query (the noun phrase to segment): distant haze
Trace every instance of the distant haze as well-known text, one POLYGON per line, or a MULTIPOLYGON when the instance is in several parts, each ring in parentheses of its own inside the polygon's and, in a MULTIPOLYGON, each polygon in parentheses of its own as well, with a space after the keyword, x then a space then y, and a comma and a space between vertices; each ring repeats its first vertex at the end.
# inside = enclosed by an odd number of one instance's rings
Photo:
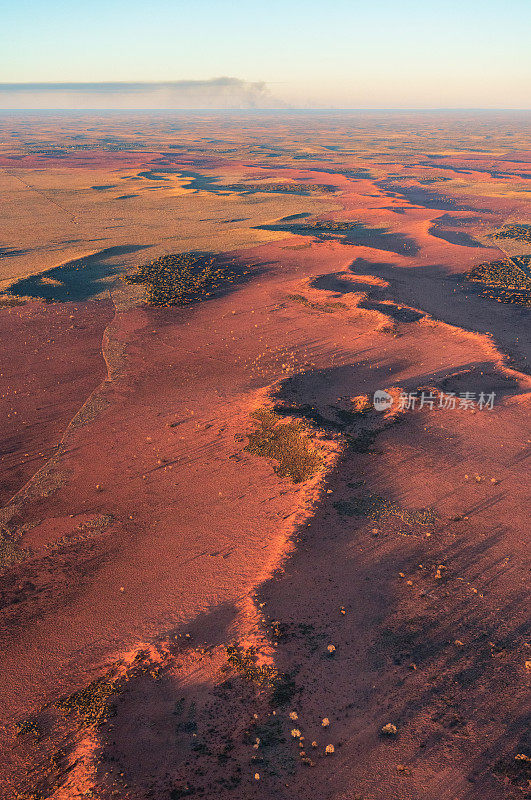
POLYGON ((263 82, 250 82, 234 78, 222 77, 203 81, 135 82, 0 84, 0 108, 5 109, 161 109, 203 109, 266 108, 283 104, 270 97, 263 82))
POLYGON ((271 107, 353 109, 447 108, 524 109, 531 107, 531 60, 529 56, 531 0, 370 0, 269 0, 265 3, 242 0, 149 0, 96 0, 66 3, 62 0, 8 0, 1 5, 0 108, 267 108, 271 107))

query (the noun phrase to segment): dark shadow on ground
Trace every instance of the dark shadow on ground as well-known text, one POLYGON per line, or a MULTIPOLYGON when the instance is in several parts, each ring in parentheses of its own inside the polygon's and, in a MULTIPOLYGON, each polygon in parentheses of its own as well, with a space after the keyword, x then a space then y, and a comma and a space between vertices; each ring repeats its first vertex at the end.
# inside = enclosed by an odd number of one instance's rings
MULTIPOLYGON (((347 451, 327 483, 327 490, 313 519, 299 532, 298 545, 280 573, 262 587, 259 595, 274 631, 281 631, 276 657, 279 668, 296 673, 297 699, 292 705, 305 711, 301 726, 311 724, 308 716, 325 709, 332 722, 335 740, 343 741, 350 767, 347 779, 361 779, 358 789, 391 795, 371 771, 380 751, 385 756, 388 744, 377 735, 388 720, 420 737, 409 765, 446 757, 450 747, 457 767, 476 784, 466 797, 497 796, 500 789, 493 769, 496 761, 518 750, 527 730, 517 675, 518 653, 526 639, 527 627, 517 584, 504 600, 503 610, 479 600, 467 587, 466 576, 502 574, 506 530, 500 526, 477 532, 472 521, 454 529, 443 507, 428 548, 422 524, 408 531, 343 511, 354 501, 376 491, 397 504, 404 502, 379 469, 379 452, 391 442, 398 446, 416 441, 444 467, 460 464, 464 443, 456 436, 446 437, 426 427, 421 415, 382 430, 370 452, 347 451), (416 596, 425 595, 413 604, 400 585, 399 573, 413 578, 416 596), (486 735, 468 738, 467 727, 473 721, 486 735), (447 575, 438 581, 431 564, 446 564, 447 575), (325 654, 328 641, 337 648, 331 663, 325 654), (510 657, 498 667, 492 649, 510 657), (465 643, 456 648, 456 630, 465 643), (338 608, 347 609, 342 620, 338 608)), ((310 405, 324 419, 337 396, 377 388, 378 377, 367 387, 368 364, 306 373, 284 382, 277 396, 293 404, 310 405), (315 395, 316 385, 326 386, 326 397, 315 395)), ((435 383, 447 387, 454 379, 443 373, 416 375, 406 388, 435 383)), ((472 386, 485 381, 484 371, 492 364, 468 364, 472 386)), ((409 449, 412 472, 418 464, 416 451, 409 449)), ((465 519, 480 511, 481 507, 464 509, 465 519)), ((497 490, 488 501, 497 503, 504 495, 497 490)), ((396 364, 384 369, 392 382, 396 364)), ((435 466, 430 480, 438 480, 435 466)), ((316 735, 310 727, 306 738, 316 735)))
POLYGON ((384 180, 376 183, 388 196, 395 197, 401 197, 408 201, 411 205, 417 205, 428 209, 473 212, 492 213, 492 209, 477 208, 460 203, 452 198, 417 187, 409 187, 396 185, 393 183, 388 183, 384 180))
POLYGON ((6 294, 37 298, 52 302, 81 301, 91 299, 106 289, 108 279, 124 271, 124 266, 120 264, 109 263, 109 259, 146 249, 149 245, 127 245, 107 248, 95 254, 74 260, 60 266, 52 268, 42 273, 17 281, 6 290, 6 294))
POLYGON ((428 229, 428 233, 435 237, 442 239, 451 244, 468 247, 477 248, 483 248, 486 246, 464 231, 456 231, 440 228, 436 223, 428 229))
MULTIPOLYGON (((387 281, 390 287, 383 292, 384 298, 426 313, 434 318, 469 331, 492 335, 501 352, 507 355, 512 366, 526 373, 531 372, 531 327, 529 323, 531 310, 521 306, 505 304, 480 295, 482 288, 468 281, 464 275, 451 275, 443 264, 404 268, 391 264, 373 263, 357 258, 351 265, 351 271, 357 275, 372 275, 387 281)), ((378 291, 377 299, 383 299, 378 291)), ((377 290, 372 289, 371 296, 377 290)))
POLYGON ((138 173, 140 176, 150 180, 169 181, 165 174, 170 174, 189 179, 185 187, 196 192, 205 191, 214 194, 221 194, 234 193, 244 195, 254 195, 259 193, 276 194, 289 194, 299 196, 306 196, 317 193, 335 193, 339 188, 333 185, 296 183, 292 185, 287 181, 266 182, 262 183, 249 181, 230 184, 223 184, 220 178, 213 176, 207 176, 191 170, 169 167, 161 167, 138 173))
POLYGON ((384 228, 374 228, 367 226, 360 222, 344 223, 345 228, 332 228, 333 223, 326 221, 317 221, 313 223, 289 223, 289 218, 285 218, 278 223, 255 226, 259 230, 282 231, 301 236, 310 236, 322 241, 339 238, 346 243, 355 245, 368 247, 405 256, 415 255, 421 250, 415 240, 401 233, 391 232, 384 228))
POLYGON ((0 247, 0 258, 4 258, 15 257, 19 256, 24 255, 31 251, 27 249, 14 249, 6 247, 0 247))
MULTIPOLYGON (((318 779, 335 795, 344 797, 353 785, 366 796, 392 797, 396 773, 387 764, 403 760, 400 737, 407 733, 414 746, 405 743, 408 769, 448 763, 451 752, 453 768, 474 780, 474 793, 458 795, 465 800, 497 797, 498 779, 492 772, 494 762, 517 752, 524 730, 521 693, 514 669, 524 638, 524 607, 515 584, 508 596, 489 604, 469 590, 478 575, 503 574, 506 529, 501 526, 475 530, 473 517, 483 506, 463 509, 473 521, 452 522, 442 497, 436 515, 404 524, 402 517, 410 510, 380 460, 382 453, 403 446, 410 471, 434 462, 427 479, 437 482, 437 465, 458 466, 468 442, 426 426, 425 414, 413 414, 397 425, 376 412, 352 414, 338 405, 338 396, 353 396, 394 383, 403 365, 391 358, 376 364, 371 351, 359 363, 309 371, 284 380, 275 396, 278 406, 330 434, 348 434, 365 447, 349 446, 326 481, 327 489, 310 519, 298 530, 291 553, 280 568, 253 596, 266 635, 273 644, 274 667, 285 678, 282 696, 230 665, 212 681, 209 672, 209 648, 231 643, 241 611, 231 602, 212 609, 180 628, 167 630, 158 641, 165 656, 160 666, 150 662, 149 651, 138 653, 128 679, 111 699, 111 712, 100 727, 98 781, 110 790, 127 783, 128 792, 161 800, 189 797, 247 798, 253 796, 254 774, 259 769, 266 796, 286 800, 304 795, 305 782, 318 779), (306 741, 318 740, 318 748, 308 753, 318 763, 314 773, 300 769, 299 741, 292 739, 289 712, 296 708, 306 741), (383 523, 368 516, 366 500, 378 494, 399 516, 383 523), (323 746, 334 741, 342 769, 329 772, 323 746), (391 719, 398 727, 398 738, 386 740, 378 733, 391 719), (195 652, 195 663, 181 679, 178 671, 195 652), (399 573, 413 577, 413 590, 400 581, 399 573), (444 577, 435 579, 436 564, 445 564, 444 577), (329 732, 320 724, 324 715, 330 719, 329 732), (336 649, 332 656, 326 650, 331 641, 336 649), (418 450, 409 446, 412 440, 421 444, 418 450)), ((411 376, 404 388, 453 380, 445 371, 411 376)), ((461 365, 485 386, 484 364, 461 365)), ((500 502, 503 490, 497 487, 487 502, 500 502)), ((439 800, 432 787, 423 797, 439 800)))

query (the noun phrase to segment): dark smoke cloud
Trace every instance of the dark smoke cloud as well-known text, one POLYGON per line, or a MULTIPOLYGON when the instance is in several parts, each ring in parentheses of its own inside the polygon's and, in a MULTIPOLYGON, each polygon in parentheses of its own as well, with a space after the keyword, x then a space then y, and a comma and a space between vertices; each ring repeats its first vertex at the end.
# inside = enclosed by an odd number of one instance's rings
POLYGON ((284 105, 270 95, 264 82, 251 82, 231 77, 221 77, 208 80, 198 80, 158 82, 44 83, 0 83, 0 109, 148 109, 221 109, 272 108, 284 105))

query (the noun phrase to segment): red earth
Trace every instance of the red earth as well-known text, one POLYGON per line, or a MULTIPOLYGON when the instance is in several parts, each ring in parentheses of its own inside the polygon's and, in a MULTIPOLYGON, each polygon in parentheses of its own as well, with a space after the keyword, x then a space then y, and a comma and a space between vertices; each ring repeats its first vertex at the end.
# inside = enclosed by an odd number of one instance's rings
MULTIPOLYGON (((2 342, 2 530, 0 706, 3 710, 0 797, 64 800, 80 797, 171 800, 176 798, 352 800, 489 800, 529 797, 525 714, 529 671, 528 590, 529 311, 487 298, 463 278, 472 265, 504 256, 489 233, 522 212, 518 176, 506 178, 505 195, 494 192, 491 171, 524 172, 527 155, 498 142, 499 156, 478 158, 445 133, 459 155, 440 155, 441 169, 421 149, 410 155, 409 133, 397 124, 404 153, 383 153, 367 121, 365 147, 355 156, 321 149, 338 132, 316 124, 311 160, 296 160, 288 147, 276 163, 252 151, 255 141, 286 141, 286 122, 238 131, 220 122, 225 142, 232 136, 238 152, 190 154, 169 162, 188 170, 193 158, 211 159, 211 165, 191 168, 226 183, 263 179, 337 185, 336 211, 324 210, 318 221, 363 222, 363 231, 279 232, 268 241, 225 253, 251 271, 246 280, 197 305, 161 309, 148 306, 136 291, 113 276, 113 293, 77 302, 30 302, 0 309, 2 342), (291 425, 303 447, 318 455, 319 467, 299 483, 248 447, 259 409, 275 409, 275 426, 291 425), (434 405, 401 410, 399 395, 426 392, 434 405), (473 406, 439 407, 441 392, 474 397, 473 406), (370 404, 375 390, 388 389, 395 402, 384 414, 370 404), (480 408, 480 393, 495 393, 493 408, 480 408), (452 185, 419 182, 443 172, 452 185), (406 168, 415 179, 388 180, 406 168)), ((124 156, 130 169, 164 161, 167 145, 124 156)), ((78 157, 117 170, 116 156, 95 150, 78 157)), ((190 150, 205 132, 199 123, 184 136, 190 150)), ((256 194, 244 198, 252 218, 256 194)), ((309 221, 272 219, 271 226, 309 221)))

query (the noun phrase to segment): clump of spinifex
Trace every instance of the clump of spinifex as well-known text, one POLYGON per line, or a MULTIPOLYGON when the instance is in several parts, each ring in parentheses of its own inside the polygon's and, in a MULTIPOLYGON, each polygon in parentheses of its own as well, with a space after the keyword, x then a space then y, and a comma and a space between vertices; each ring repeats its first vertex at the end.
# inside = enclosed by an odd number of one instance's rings
POLYGON ((285 422, 279 415, 267 409, 258 409, 251 415, 255 424, 254 430, 247 434, 248 442, 245 450, 253 454, 271 459, 276 462, 273 468, 280 477, 288 477, 296 484, 307 480, 315 475, 322 465, 322 456, 310 440, 304 427, 299 421, 285 422))
POLYGON ((209 298, 223 287, 229 285, 248 273, 247 271, 237 273, 228 261, 213 253, 186 252, 163 256, 139 267, 135 273, 125 276, 124 281, 130 284, 143 284, 146 288, 146 300, 151 305, 162 307, 182 306, 209 298))
POLYGON ((67 697, 63 698, 56 703, 57 708, 66 713, 71 713, 75 715, 81 724, 97 726, 105 722, 111 713, 110 700, 120 689, 120 683, 115 677, 108 675, 96 679, 87 686, 67 697))
POLYGON ((334 505, 339 514, 347 516, 365 517, 376 520, 396 518, 409 525, 427 525, 434 524, 437 520, 437 516, 433 509, 428 508, 412 509, 405 509, 388 499, 372 494, 355 497, 348 500, 337 501, 334 505))

